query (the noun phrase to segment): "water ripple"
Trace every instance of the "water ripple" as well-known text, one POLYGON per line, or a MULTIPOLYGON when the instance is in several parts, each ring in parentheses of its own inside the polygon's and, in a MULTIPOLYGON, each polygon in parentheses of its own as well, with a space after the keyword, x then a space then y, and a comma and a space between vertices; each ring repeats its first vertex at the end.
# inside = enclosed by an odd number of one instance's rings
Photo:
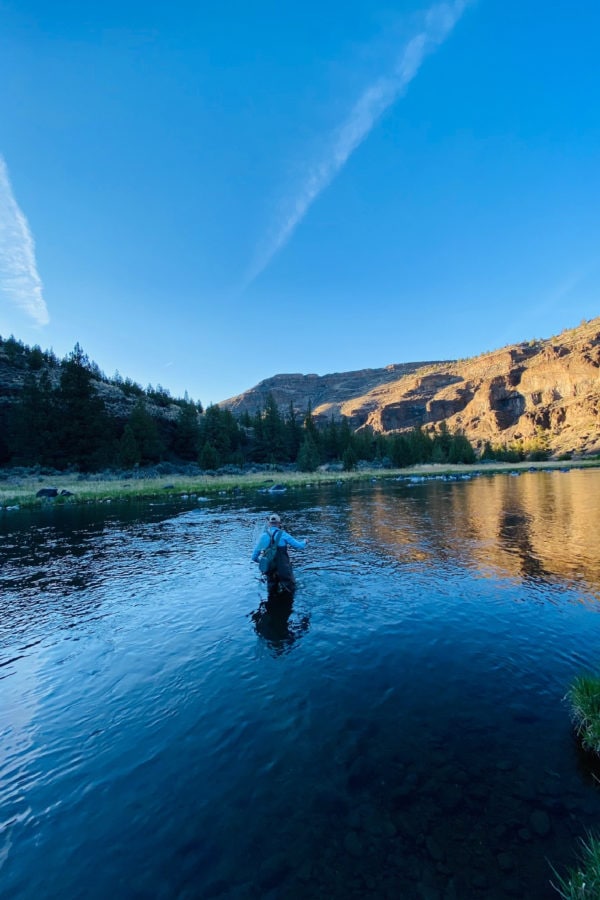
POLYGON ((232 501, 65 511, 3 518, 0 557, 0 687, 4 709, 0 731, 0 868, 7 897, 139 896, 274 897, 454 896, 480 898, 548 897, 549 865, 571 864, 577 840, 600 814, 600 797, 573 740, 564 696, 575 673, 595 666, 600 655, 600 562, 594 536, 599 519, 595 472, 565 478, 529 477, 409 486, 398 483, 289 492, 276 502, 291 533, 310 538, 308 550, 293 555, 299 590, 292 604, 271 604, 249 556, 264 519, 264 499, 232 501))

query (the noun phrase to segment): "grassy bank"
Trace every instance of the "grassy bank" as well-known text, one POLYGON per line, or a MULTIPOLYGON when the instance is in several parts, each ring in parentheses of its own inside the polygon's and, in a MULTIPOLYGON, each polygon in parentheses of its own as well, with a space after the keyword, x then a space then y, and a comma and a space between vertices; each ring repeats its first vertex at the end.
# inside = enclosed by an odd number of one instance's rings
POLYGON ((51 503, 57 504, 103 502, 110 500, 145 500, 193 494, 206 496, 258 490, 277 483, 292 489, 322 483, 392 479, 404 477, 444 477, 528 471, 533 470, 600 467, 600 460, 591 461, 518 463, 484 463, 472 465, 456 465, 430 464, 401 469, 366 468, 350 472, 318 471, 313 473, 266 471, 232 475, 157 475, 141 471, 136 473, 105 473, 86 475, 68 473, 53 475, 5 471, 0 473, 0 508, 7 510, 51 503), (55 488, 59 495, 52 499, 35 496, 43 488, 55 488))

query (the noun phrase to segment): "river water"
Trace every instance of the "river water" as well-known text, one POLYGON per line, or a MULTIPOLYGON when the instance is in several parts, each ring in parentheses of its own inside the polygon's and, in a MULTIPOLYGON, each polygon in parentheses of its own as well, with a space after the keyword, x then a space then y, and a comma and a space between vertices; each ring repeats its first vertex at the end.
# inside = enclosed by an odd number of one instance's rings
POLYGON ((380 481, 289 490, 278 497, 253 492, 210 499, 190 497, 153 504, 112 504, 3 513, 0 523, 0 896, 13 898, 358 898, 544 898, 557 896, 549 883, 576 860, 580 839, 600 821, 600 787, 573 737, 565 694, 577 673, 600 670, 600 472, 575 470, 475 477, 464 481, 380 481), (267 510, 279 511, 289 532, 310 542, 293 556, 298 588, 292 607, 270 606, 250 554, 267 510))

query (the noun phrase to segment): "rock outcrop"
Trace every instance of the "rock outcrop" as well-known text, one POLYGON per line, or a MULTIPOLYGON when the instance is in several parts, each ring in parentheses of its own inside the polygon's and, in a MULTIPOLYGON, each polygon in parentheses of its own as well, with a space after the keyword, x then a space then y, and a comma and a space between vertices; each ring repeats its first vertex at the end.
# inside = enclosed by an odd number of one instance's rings
POLYGON ((600 452, 600 317, 550 339, 517 344, 467 360, 444 362, 405 364, 332 375, 278 375, 264 381, 251 390, 218 405, 238 413, 262 408, 269 392, 284 413, 291 405, 304 414, 310 401, 315 418, 347 417, 354 428, 370 426, 377 432, 404 432, 418 426, 431 431, 445 422, 452 431, 460 429, 477 448, 489 441, 493 444, 507 444, 521 440, 527 441, 543 435, 553 455, 570 452, 583 455, 600 452))

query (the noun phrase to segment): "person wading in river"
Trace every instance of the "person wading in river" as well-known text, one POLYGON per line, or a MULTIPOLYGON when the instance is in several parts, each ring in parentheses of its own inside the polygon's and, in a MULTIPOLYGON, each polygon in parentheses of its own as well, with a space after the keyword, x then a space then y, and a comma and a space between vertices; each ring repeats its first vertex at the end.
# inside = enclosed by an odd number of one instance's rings
POLYGON ((252 554, 252 561, 258 563, 261 556, 272 544, 276 545, 275 557, 270 569, 266 574, 269 594, 285 592, 289 595, 293 595, 296 585, 288 550, 288 546, 297 549, 305 549, 307 545, 307 540, 297 540, 281 528, 281 519, 278 514, 274 513, 268 516, 265 528, 258 541, 252 554))

